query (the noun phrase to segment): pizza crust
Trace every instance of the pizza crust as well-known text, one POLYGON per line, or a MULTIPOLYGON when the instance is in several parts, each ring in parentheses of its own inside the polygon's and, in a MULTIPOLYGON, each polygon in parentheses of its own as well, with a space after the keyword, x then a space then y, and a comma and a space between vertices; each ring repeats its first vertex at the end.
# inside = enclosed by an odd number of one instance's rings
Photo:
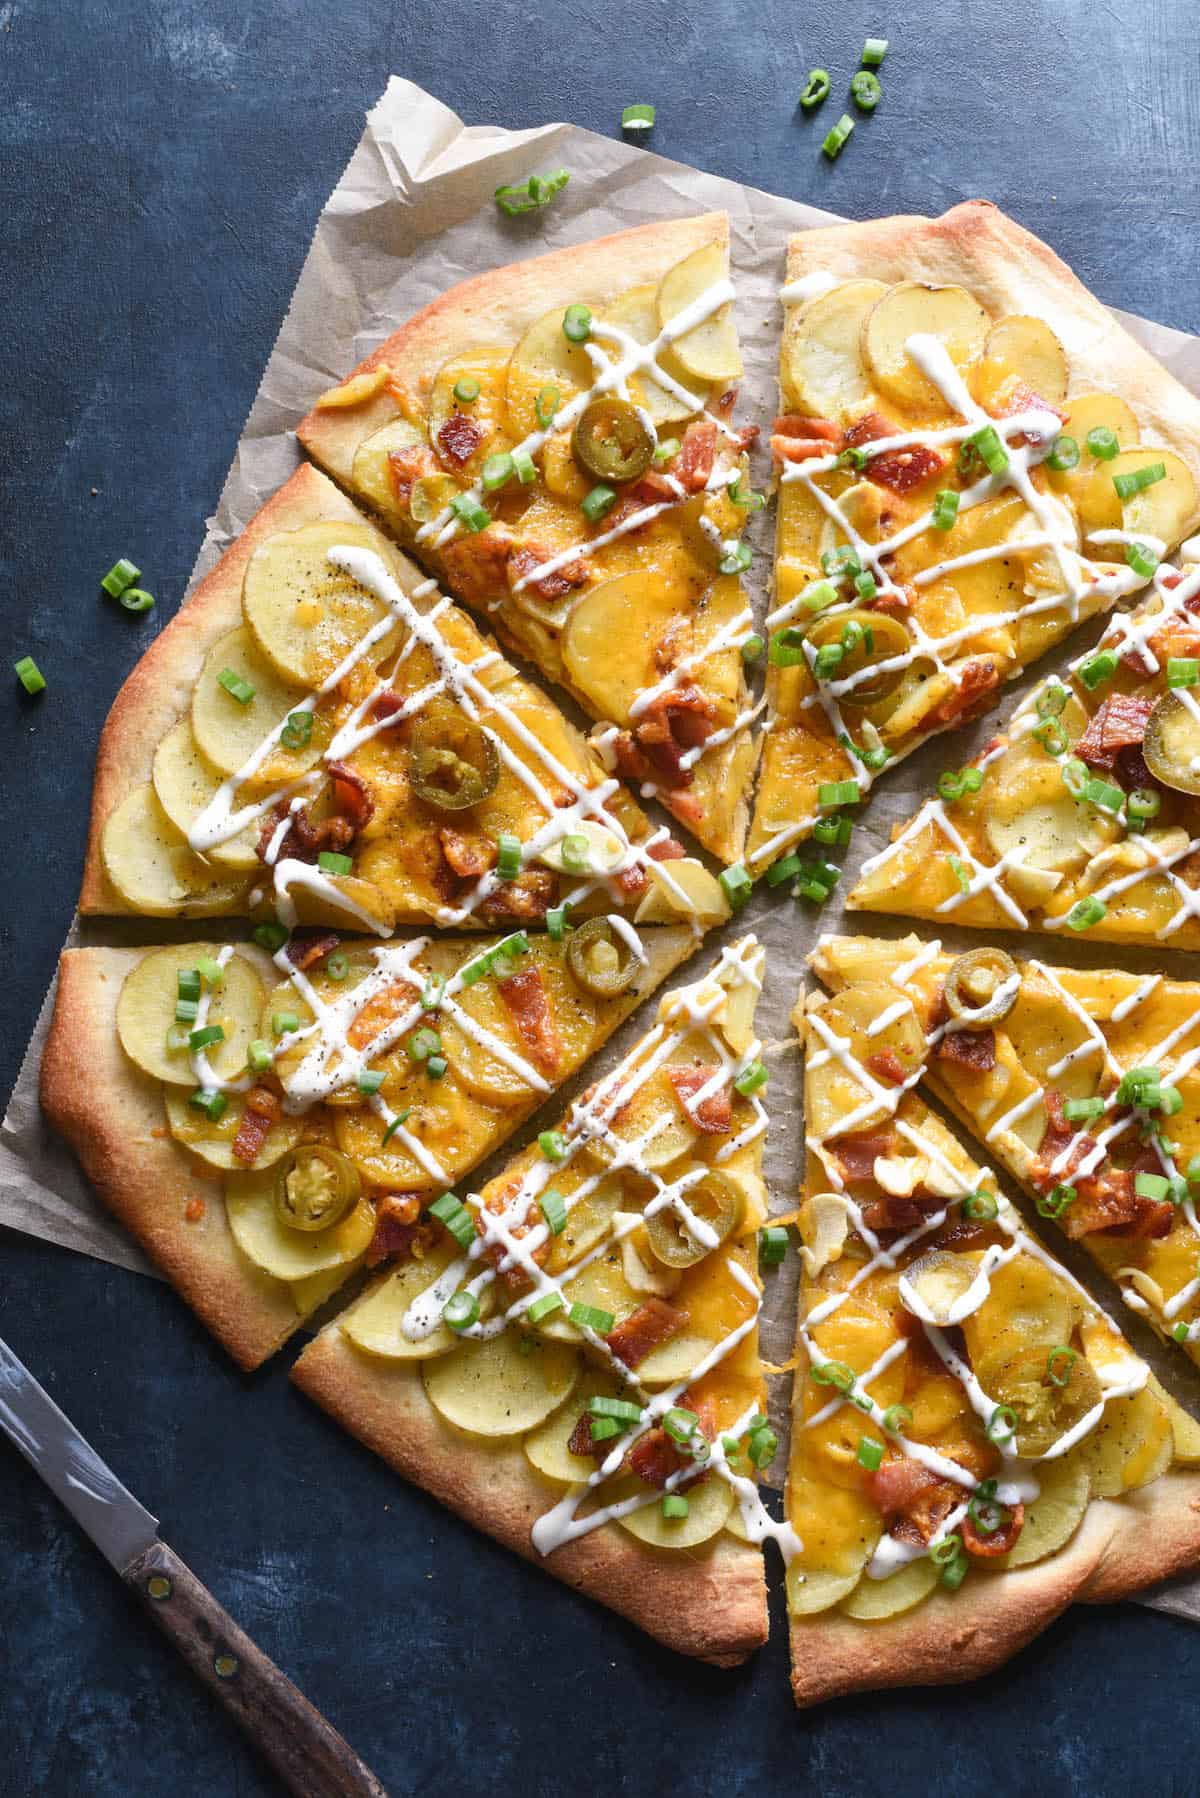
POLYGON ((936 1591, 911 1612, 877 1623, 862 1623, 833 1612, 790 1621, 792 1690, 801 1708, 853 1692, 899 1686, 960 1683, 994 1671, 1043 1630, 1072 1603, 1107 1604, 1130 1596, 1167 1576, 1195 1567, 1200 1557, 1200 1473, 1178 1470, 1118 1501, 1093 1499, 1075 1536, 1063 1550, 1030 1567, 1000 1574, 971 1573, 957 1593, 936 1591))
POLYGON ((821 270, 843 278, 868 276, 891 284, 903 280, 963 285, 997 317, 1007 314, 1034 314, 1051 326, 1069 354, 1071 393, 1095 390, 1114 392, 1129 401, 1143 428, 1142 439, 1172 447, 1200 474, 1200 402, 1127 332, 1047 244, 1013 221, 991 202, 972 199, 935 218, 904 216, 813 229, 791 237, 788 248, 787 281, 821 270))
MULTIPOLYGON (((289 1287, 256 1270, 238 1251, 228 1225, 219 1175, 190 1159, 166 1130, 161 1083, 141 1073, 126 1059, 117 1034, 116 1009, 123 978, 140 956, 137 951, 109 947, 66 950, 61 957, 54 1013, 41 1067, 40 1103, 51 1122, 68 1140, 108 1210, 125 1226, 240 1366, 252 1370, 278 1349, 302 1322, 289 1287), (196 1222, 185 1221, 185 1208, 192 1197, 204 1200, 203 1216, 196 1222)), ((269 963, 245 944, 239 948, 270 979, 269 963)))
POLYGON ((530 1544, 530 1527, 562 1493, 533 1470, 518 1443, 493 1443, 457 1432, 439 1416, 427 1398, 418 1365, 371 1359, 348 1343, 335 1323, 309 1344, 291 1372, 296 1385, 397 1471, 469 1522, 572 1587, 616 1610, 668 1647, 719 1666, 737 1665, 767 1638, 767 1613, 762 1551, 722 1532, 711 1546, 680 1554, 655 1551, 610 1524, 542 1558, 530 1544))

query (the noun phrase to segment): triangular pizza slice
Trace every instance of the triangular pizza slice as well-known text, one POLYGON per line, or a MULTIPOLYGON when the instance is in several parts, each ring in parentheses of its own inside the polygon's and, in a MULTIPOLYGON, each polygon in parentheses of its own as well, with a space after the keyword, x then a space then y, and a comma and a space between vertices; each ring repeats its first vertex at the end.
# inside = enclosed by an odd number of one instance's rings
POLYGON ((1087 1291, 1056 1261, 980 1166, 908 1085, 922 1064, 926 1041, 915 987, 876 960, 869 977, 800 1003, 795 1018, 806 1045, 806 1174, 800 1218, 803 1264, 787 1511, 802 1544, 788 1575, 793 1690, 802 1705, 858 1689, 967 1680, 992 1671, 1072 1603, 1111 1601, 1200 1562, 1200 1430, 1171 1399, 1087 1291))
POLYGON ((755 1239, 767 1213, 760 1163, 767 1121, 759 1094, 766 1078, 753 1026, 764 952, 748 937, 723 951, 709 975, 662 998, 652 1029, 479 1194, 442 1197, 380 1281, 308 1346, 293 1370, 296 1383, 400 1472, 508 1546, 629 1617, 671 1647, 720 1664, 734 1664, 765 1639, 767 1625, 761 1542, 787 1535, 763 1510, 754 1480, 774 1452, 756 1337, 761 1290, 755 1239))
POLYGON ((745 451, 755 434, 731 423, 733 386, 743 371, 734 322, 727 216, 716 213, 643 226, 488 272, 450 289, 369 355, 342 385, 325 394, 299 428, 300 441, 321 466, 378 515, 408 549, 549 678, 566 686, 600 727, 594 735, 610 765, 655 793, 705 847, 727 862, 737 861, 745 836, 756 747, 743 655, 756 629, 738 578, 751 559, 742 535, 750 510, 764 503, 750 488, 745 451))
MULTIPOLYGON (((1181 569, 1158 567, 1152 596, 1137 612, 1116 614, 1098 644, 1078 657, 1063 677, 1052 676, 1034 689, 969 768, 944 772, 937 790, 908 822, 897 826, 888 847, 865 863, 847 903, 853 908, 934 918, 965 925, 1082 933, 1119 943, 1200 948, 1200 710, 1193 688, 1200 685, 1200 565, 1189 561, 1181 569)), ((1190 541, 1182 554, 1200 554, 1200 542, 1190 541)))
POLYGON ((547 932, 493 937, 397 937, 385 945, 346 940, 323 928, 297 931, 271 956, 256 944, 200 941, 144 950, 90 947, 65 951, 40 1081, 43 1108, 74 1148, 101 1197, 240 1364, 251 1368, 266 1358, 359 1267, 380 1261, 411 1237, 421 1206, 496 1150, 694 948, 694 934, 685 927, 656 927, 615 940, 584 924, 557 940, 547 932))
POLYGON ((1031 1195, 1038 1211, 1084 1247, 1118 1285, 1126 1302, 1162 1336, 1200 1363, 1200 1011, 1200 985, 1149 974, 1063 968, 984 947, 958 956, 912 936, 892 941, 839 937, 823 939, 811 961, 819 977, 863 1007, 886 1000, 907 1047, 900 1052, 883 1033, 867 1064, 877 1082, 904 1085, 923 1079, 1031 1195))
POLYGON ((879 774, 928 738, 986 710, 1003 685, 1085 619, 1137 591, 1196 518, 1200 403, 1130 338, 1049 249, 984 202, 970 202, 937 219, 897 218, 807 231, 789 243, 781 367, 782 412, 772 438, 779 488, 774 608, 769 619, 768 729, 747 858, 756 873, 845 806, 857 803, 879 774))
POLYGON ((117 697, 101 739, 82 901, 84 912, 197 917, 249 915, 291 924, 329 923, 385 936, 397 923, 498 928, 599 913, 659 922, 686 917, 699 928, 729 913, 717 880, 644 814, 554 702, 513 668, 493 642, 320 473, 304 464, 260 511, 145 654, 117 697))

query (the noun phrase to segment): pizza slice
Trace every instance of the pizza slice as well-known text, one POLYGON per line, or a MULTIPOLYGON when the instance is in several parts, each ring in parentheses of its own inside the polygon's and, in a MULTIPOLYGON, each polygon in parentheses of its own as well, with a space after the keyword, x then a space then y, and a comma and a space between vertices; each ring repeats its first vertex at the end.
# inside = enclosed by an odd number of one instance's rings
POLYGON ((1200 1044, 1200 985, 1149 974, 1060 968, 986 947, 956 957, 932 941, 825 938, 811 959, 817 975, 860 1007, 887 1003, 907 1046, 902 1053, 883 1035, 868 1064, 879 1081, 901 1089, 922 1078, 1034 1198, 1039 1215, 1050 1217, 1113 1278, 1126 1302, 1157 1331, 1200 1364, 1200 1044))
POLYGON ((729 914, 720 884, 663 829, 656 829, 550 698, 518 674, 490 640, 319 472, 305 464, 266 504, 147 651, 117 697, 101 739, 81 907, 85 912, 153 916, 276 915, 280 926, 327 924, 385 935, 398 923, 500 928, 598 914, 654 922, 688 918, 698 929, 729 914))
POLYGON ((770 616, 769 716, 747 863, 758 872, 823 820, 863 797, 878 774, 935 733, 955 727, 993 704, 999 688, 1084 620, 1140 589, 1197 517, 1195 470, 1200 464, 1200 403, 1133 341, 1050 250, 987 203, 971 201, 937 219, 899 218, 806 231, 789 243, 781 367, 782 414, 772 436, 779 490, 774 609, 770 616))
POLYGON ((41 1104, 70 1143, 100 1195, 243 1368, 261 1363, 359 1267, 377 1264, 414 1236, 421 1206, 496 1150, 548 1095, 568 1079, 695 946, 692 931, 678 925, 613 939, 599 918, 555 939, 548 933, 494 937, 398 937, 380 947, 317 928, 296 931, 272 956, 255 944, 198 941, 145 950, 91 947, 65 951, 41 1076, 41 1104))
MULTIPOLYGON (((1074 661, 1064 677, 1052 676, 1033 690, 969 768, 942 774, 937 791, 896 831, 888 848, 864 863, 848 902, 850 907, 949 920, 956 924, 1083 933, 1119 943, 1200 948, 1200 707, 1191 689, 1200 683, 1200 566, 1188 561, 1182 569, 1157 567, 1152 596, 1136 612, 1115 614, 1099 643, 1074 661)), ((1182 551, 1200 554, 1194 539, 1182 551)))
POLYGON ((722 1665, 734 1664, 765 1639, 767 1625, 761 1542, 789 1537, 763 1510, 754 1478, 774 1453, 757 1344, 760 1289, 755 1236, 767 1213, 761 1165, 766 1119, 759 1094, 766 1078, 753 1028, 764 954, 751 936, 725 950, 708 976, 661 999, 654 1027, 479 1194, 441 1198, 378 1282, 307 1347, 293 1370, 300 1387, 397 1469, 481 1529, 679 1650, 722 1665))
POLYGON ((743 372, 734 322, 727 216, 718 213, 643 226, 486 273, 452 288, 381 344, 300 423, 299 439, 317 462, 374 512, 412 553, 550 679, 565 685, 601 728, 594 735, 610 766, 654 792, 703 845, 728 863, 740 858, 757 747, 742 654, 754 636, 753 618, 737 577, 751 559, 741 535, 750 509, 764 503, 750 488, 745 451, 758 433, 732 425, 733 387, 743 372))
POLYGON ((913 986, 879 971, 798 1006, 795 1018, 806 1045, 806 1174, 800 1220, 803 1266, 787 1510, 803 1546, 787 1573, 793 1690, 802 1706, 857 1689, 962 1681, 993 1671, 1073 1602, 1099 1603, 1126 1597, 1168 1574, 1200 1565, 1200 1429, 1173 1401, 1088 1293, 1046 1250, 993 1181, 908 1086, 926 1051, 924 1029, 907 996, 913 986))

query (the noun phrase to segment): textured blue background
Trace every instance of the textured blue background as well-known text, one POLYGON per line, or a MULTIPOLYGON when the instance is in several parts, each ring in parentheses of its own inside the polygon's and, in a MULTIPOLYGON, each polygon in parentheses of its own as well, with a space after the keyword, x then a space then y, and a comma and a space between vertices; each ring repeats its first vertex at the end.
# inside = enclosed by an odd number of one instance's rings
MULTIPOLYGON (((873 7, 791 0, 536 4, 529 0, 158 0, 114 6, 86 0, 0 0, 0 566, 8 658, 32 651, 52 690, 28 704, 0 667, 0 804, 9 880, 0 928, 1 1084, 10 1083, 73 906, 96 735, 118 684, 178 599, 320 209, 390 71, 421 81, 472 120, 518 125, 565 117, 611 134, 624 101, 656 100, 662 154, 853 215, 939 208, 982 193, 1048 238, 1105 300, 1199 330, 1195 11, 1188 0, 1037 0, 873 7), (828 65, 841 92, 865 34, 890 35, 884 102, 832 169, 815 152, 835 103, 817 125, 796 115, 795 97, 810 64, 828 65), (160 608, 143 622, 98 598, 96 578, 122 552, 140 560, 160 608)), ((537 1798, 565 1792, 868 1792, 1195 1793, 1200 1630, 1128 1607, 1068 1616, 996 1678, 974 1687, 843 1702, 797 1719, 787 1696, 783 1631, 750 1668, 723 1675, 679 1661, 492 1546, 401 1484, 288 1388, 285 1365, 242 1379, 163 1287, 14 1235, 3 1238, 2 1329, 101 1450, 162 1516, 168 1538, 378 1770, 394 1795, 479 1788, 537 1798)), ((0 1795, 265 1794, 277 1789, 18 1458, 0 1449, 0 1795)))

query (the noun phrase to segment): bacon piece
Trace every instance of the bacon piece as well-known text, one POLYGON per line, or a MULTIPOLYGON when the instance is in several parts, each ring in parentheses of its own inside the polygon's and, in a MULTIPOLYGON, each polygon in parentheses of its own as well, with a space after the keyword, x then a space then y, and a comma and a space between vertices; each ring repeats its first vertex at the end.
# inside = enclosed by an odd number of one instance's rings
POLYGON ((1003 1523, 990 1533, 979 1530, 969 1514, 962 1519, 960 1529, 963 1545, 968 1553, 978 1558, 991 1558, 1005 1554, 1014 1546, 1022 1530, 1024 1521, 1024 1505, 1019 1502, 1007 1508, 1008 1514, 1003 1523))
POLYGON ((1129 747, 1140 747, 1144 739, 1147 722, 1153 707, 1152 700, 1134 695, 1113 694, 1106 698, 1090 720, 1085 731, 1071 752, 1092 767, 1112 771, 1119 751, 1129 747))
POLYGON ((736 401, 738 389, 732 386, 725 389, 717 399, 713 409, 725 419, 732 411, 736 401))
POLYGON ((657 1347, 679 1333, 689 1322, 688 1310, 673 1305, 661 1297, 651 1296, 607 1335, 606 1342, 613 1355, 628 1369, 634 1369, 657 1347))
MULTIPOLYGON (((913 444, 871 457, 864 471, 868 479, 898 495, 904 495, 942 471, 947 466, 947 458, 927 445, 913 444)), ((845 442, 848 447, 861 447, 868 443, 903 434, 900 427, 879 413, 870 412, 858 420, 846 431, 845 442)))
POLYGON ((924 724, 927 729, 936 729, 958 723, 981 709, 987 698, 1001 683, 1001 676, 995 662, 990 658, 977 658, 965 664, 955 690, 926 716, 924 724))
POLYGON ((468 836, 450 827, 441 827, 437 833, 443 855, 453 872, 462 879, 477 880, 495 865, 497 853, 494 843, 480 836, 468 836))
POLYGON ((354 840, 355 830, 349 819, 339 816, 327 818, 314 826, 304 808, 292 813, 286 800, 264 817, 257 847, 258 857, 265 862, 278 825, 287 818, 288 828, 276 855, 276 862, 289 859, 315 864, 322 850, 345 852, 354 840))
POLYGON ((694 1106, 691 1102, 697 1092, 720 1072, 719 1066, 709 1065, 672 1066, 667 1069, 668 1078, 685 1113, 702 1133, 721 1134, 728 1132, 732 1121, 732 1092, 727 1082, 694 1106))
POLYGON ((878 593, 870 603, 870 609, 896 616, 903 616, 911 611, 916 591, 909 585, 903 585, 878 593))
POLYGON ((928 1207, 942 1203, 915 1193, 907 1196, 882 1193, 866 1201, 862 1208, 863 1224, 873 1232, 906 1231, 917 1227, 925 1221, 928 1207))
POLYGON ((298 970, 305 971, 339 947, 340 940, 338 934, 316 927, 308 927, 295 930, 289 939, 286 951, 287 960, 298 970))
POLYGON ((398 504, 407 510, 411 502, 412 489, 418 479, 436 475, 440 472, 439 464, 431 449, 421 444, 388 453, 388 472, 390 484, 398 504))
POLYGON ((662 782, 672 787, 690 786, 693 776, 692 769, 683 765, 682 757, 688 750, 704 744, 714 727, 717 710, 712 700, 690 681, 671 688, 649 707, 632 732, 622 731, 614 743, 618 770, 629 778, 662 782))
POLYGON ((568 1441, 568 1451, 573 1454, 585 1457, 591 1456, 602 1457, 612 1445, 608 1440, 597 1441, 593 1439, 591 1430, 592 1416, 586 1408, 579 1416, 568 1441))
POLYGON ((245 1165, 253 1165, 262 1149, 271 1129, 281 1115, 282 1105, 278 1095, 266 1087, 256 1085, 246 1094, 243 1113, 232 1146, 233 1156, 245 1165))
POLYGON ((1060 1221, 1068 1236, 1077 1239, 1088 1234, 1103 1232, 1116 1236, 1144 1239, 1159 1239, 1171 1232, 1175 1209, 1168 1200, 1153 1200, 1136 1192, 1134 1171, 1107 1167, 1095 1176, 1075 1180, 1077 1199, 1063 1211, 1060 1221))
POLYGON ((480 603, 503 596, 507 590, 507 564, 513 541, 511 532, 501 525, 494 523, 482 531, 464 533, 452 539, 440 551, 443 569, 448 583, 462 599, 469 603, 480 603))
MULTIPOLYGON (((1052 405, 1026 383, 1017 379, 1005 388, 1003 401, 989 408, 995 417, 1012 417, 1024 412, 1041 410, 1054 415, 1062 425, 1068 416, 1052 405)), ((1023 432, 1012 436, 1009 440, 1012 445, 1019 447, 1040 443, 1042 437, 1023 432)))
POLYGON ((639 510, 645 506, 679 499, 679 494, 668 475, 650 469, 629 490, 629 496, 637 500, 639 510))
POLYGON ((1079 1131, 1065 1119, 1063 1112, 1064 1096, 1058 1089, 1051 1088, 1046 1091, 1044 1099, 1047 1121, 1037 1154, 1030 1168, 1030 1180, 1044 1191, 1059 1183, 1068 1182, 1072 1173, 1097 1147, 1095 1140, 1087 1131, 1079 1131), (1060 1170, 1053 1171, 1058 1159, 1073 1140, 1077 1144, 1060 1170))
MULTIPOLYGON (((629 1470, 647 1484, 663 1489, 673 1475, 691 1465, 693 1459, 679 1448, 664 1428, 659 1427, 646 1432, 634 1443, 627 1458, 629 1470)), ((693 1404, 686 1393, 679 1403, 682 1407, 692 1410, 697 1418, 700 1432, 711 1443, 716 1433, 716 1410, 714 1401, 708 1394, 693 1404)), ((688 1478, 678 1481, 675 1489, 683 1489, 699 1483, 706 1475, 706 1468, 701 1467, 688 1478)))
POLYGON ((554 899, 556 888, 555 876, 547 870, 526 869, 516 880, 502 883, 484 899, 479 909, 481 917, 489 920, 516 919, 534 920, 544 918, 554 899))
POLYGON ((911 1458, 887 1460, 876 1470, 865 1477, 864 1486, 868 1496, 882 1513, 887 1531, 896 1538, 914 1545, 928 1545, 947 1516, 962 1503, 962 1490, 956 1483, 939 1478, 911 1458))
POLYGON ((436 435, 436 443, 439 454, 456 468, 461 468, 472 456, 484 440, 484 432, 477 420, 465 413, 455 411, 446 418, 436 435))
POLYGON ((907 1077, 906 1072, 895 1050, 887 1048, 869 1055, 864 1065, 868 1071, 880 1079, 897 1086, 902 1085, 907 1077))
POLYGON ((350 821, 357 833, 370 821, 375 809, 374 799, 366 782, 361 775, 341 761, 329 761, 326 766, 333 783, 333 795, 338 811, 350 821))
POLYGON ((996 1066, 996 1044, 994 1031, 989 1028, 977 1030, 954 1029, 945 1031, 937 1047, 936 1057, 979 1072, 990 1072, 996 1066))
POLYGON ((536 545, 522 545, 511 550, 507 562, 507 578, 510 588, 515 591, 518 582, 524 581, 524 590, 532 591, 547 601, 552 601, 584 585, 592 578, 593 570, 591 565, 582 555, 537 578, 529 578, 533 571, 552 559, 554 553, 536 545))
POLYGON ((834 1139, 832 1149, 844 1180, 852 1183, 872 1179, 876 1158, 894 1155, 896 1147, 896 1136, 892 1130, 882 1132, 850 1134, 834 1139))
MULTIPOLYGON (((524 1269, 517 1263, 502 1269, 501 1263, 509 1252, 502 1239, 496 1238, 484 1251, 485 1257, 495 1268, 508 1289, 515 1295, 530 1287, 530 1280, 524 1269)), ((484 1195, 483 1208, 494 1215, 505 1213, 520 1189, 522 1176, 518 1175, 505 1184, 484 1195)), ((507 1233, 514 1242, 521 1242, 544 1221, 536 1204, 527 1201, 522 1217, 506 1225, 507 1233)), ((529 1252, 536 1266, 543 1266, 549 1254, 550 1242, 548 1238, 529 1252)), ((481 1219, 477 1214, 476 1227, 480 1235, 486 1235, 481 1219)))
POLYGON ((548 1002, 540 971, 535 968, 520 971, 498 981, 498 990, 515 1022, 522 1040, 537 1065, 544 1073, 553 1074, 559 1065, 562 1055, 562 1045, 548 1002))
POLYGON ((686 848, 672 837, 668 836, 651 845, 646 852, 650 859, 660 862, 668 862, 687 858, 686 848))
POLYGON ((697 492, 705 487, 713 471, 717 441, 717 427, 715 421, 704 419, 690 423, 685 431, 680 450, 672 464, 672 473, 689 494, 697 492))
POLYGON ((632 864, 614 876, 617 887, 625 897, 632 898, 641 895, 649 884, 649 878, 642 867, 637 864, 632 864))
POLYGON ((843 442, 842 428, 832 421, 820 417, 798 414, 784 414, 775 419, 769 444, 776 463, 795 462, 826 456, 841 450, 843 442))
POLYGON ((418 1223, 423 1195, 407 1193, 387 1193, 382 1196, 376 1206, 375 1227, 365 1258, 367 1267, 374 1267, 386 1260, 422 1259, 434 1240, 436 1233, 432 1225, 418 1223))
POLYGON ((405 704, 404 698, 389 687, 375 696, 371 704, 370 713, 373 719, 380 722, 385 722, 397 719, 405 704))

